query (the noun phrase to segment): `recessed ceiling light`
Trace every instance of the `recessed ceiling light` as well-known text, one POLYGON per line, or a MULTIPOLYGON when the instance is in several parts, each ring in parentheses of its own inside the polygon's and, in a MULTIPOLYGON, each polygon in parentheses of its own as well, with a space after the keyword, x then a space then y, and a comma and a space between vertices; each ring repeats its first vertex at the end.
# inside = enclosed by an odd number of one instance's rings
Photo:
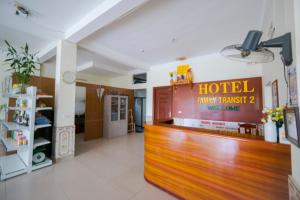
POLYGON ((175 59, 178 61, 186 60, 188 58, 184 56, 180 56, 175 59))
POLYGON ((143 53, 145 52, 144 49, 141 49, 140 52, 143 53))
POLYGON ((172 38, 171 42, 174 43, 178 40, 174 37, 175 38, 172 38))

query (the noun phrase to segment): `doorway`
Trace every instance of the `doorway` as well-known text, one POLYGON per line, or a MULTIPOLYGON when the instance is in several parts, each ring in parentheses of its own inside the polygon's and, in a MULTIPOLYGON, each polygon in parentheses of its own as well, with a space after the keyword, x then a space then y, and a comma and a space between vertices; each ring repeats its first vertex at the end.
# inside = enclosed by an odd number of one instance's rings
POLYGON ((144 124, 146 121, 146 89, 137 89, 139 90, 134 90, 134 114, 135 128, 137 133, 142 133, 144 130, 144 124))
POLYGON ((75 105, 75 133, 77 134, 81 134, 83 135, 85 131, 85 119, 86 101, 86 87, 78 86, 76 86, 75 105))
POLYGON ((173 90, 171 86, 164 86, 160 87, 157 87, 153 88, 153 92, 154 100, 153 98, 154 108, 154 122, 163 122, 167 121, 172 120, 172 102, 173 90))

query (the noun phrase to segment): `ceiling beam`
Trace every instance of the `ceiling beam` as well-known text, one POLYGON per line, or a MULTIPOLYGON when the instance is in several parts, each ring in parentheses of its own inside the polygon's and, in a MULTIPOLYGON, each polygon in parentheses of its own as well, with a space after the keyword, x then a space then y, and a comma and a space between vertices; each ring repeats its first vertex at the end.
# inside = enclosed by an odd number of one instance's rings
POLYGON ((45 62, 50 59, 56 55, 56 48, 58 41, 54 41, 56 42, 51 43, 41 51, 37 54, 38 59, 39 57, 39 62, 41 63, 45 62))
POLYGON ((110 66, 104 64, 99 62, 95 62, 94 68, 95 66, 96 68, 111 72, 117 74, 123 75, 127 75, 129 74, 128 71, 118 68, 110 66))
POLYGON ((67 30, 64 38, 72 42, 77 43, 91 34, 98 30, 131 13, 149 0, 106 0, 97 7, 68 30, 67 30))
POLYGON ((93 67, 94 66, 94 62, 92 61, 88 61, 90 62, 87 62, 79 66, 77 66, 77 72, 80 72, 93 67))
POLYGON ((86 70, 94 67, 95 68, 101 69, 106 71, 121 75, 127 75, 130 73, 127 71, 123 70, 119 68, 109 66, 104 64, 97 61, 96 62, 92 61, 89 61, 79 66, 77 66, 77 72, 82 72, 86 70))
MULTIPOLYGON (((77 43, 91 34, 100 29, 103 28, 117 20, 118 20, 131 13, 137 9, 149 0, 106 0, 98 6, 92 11, 78 22, 72 26, 69 30, 67 30, 63 38, 61 38, 72 42, 77 43)), ((52 48, 47 47, 41 51, 41 57, 39 57, 43 62, 48 61, 45 59, 49 59, 55 55, 54 51, 55 53, 56 43, 54 48, 52 45, 52 48), (49 56, 42 57, 44 54, 49 56)))
POLYGON ((80 46, 85 49, 91 52, 93 52, 102 56, 108 59, 119 63, 136 69, 145 70, 149 70, 149 66, 148 64, 144 62, 127 56, 114 51, 110 49, 99 45, 100 44, 89 43, 87 44, 81 44, 80 46))

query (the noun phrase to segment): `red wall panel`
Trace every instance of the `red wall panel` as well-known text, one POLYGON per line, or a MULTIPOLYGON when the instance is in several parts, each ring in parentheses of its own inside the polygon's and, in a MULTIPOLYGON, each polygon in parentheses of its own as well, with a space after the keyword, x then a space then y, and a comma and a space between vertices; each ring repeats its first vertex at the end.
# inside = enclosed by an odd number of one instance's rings
POLYGON ((192 90, 189 85, 179 85, 176 90, 174 88, 173 97, 173 117, 188 118, 223 121, 242 122, 260 123, 261 116, 262 116, 261 112, 263 108, 262 99, 262 81, 261 77, 255 77, 253 78, 248 78, 227 80, 195 83, 194 82, 192 90), (206 103, 202 102, 207 98, 214 99, 215 103, 206 103), (236 101, 236 103, 230 102, 224 102, 224 100, 228 100, 228 98, 237 100, 241 100, 241 102, 236 101), (205 84, 207 87, 207 94, 205 91, 205 84), (236 108, 238 110, 228 110, 228 109, 236 108), (199 87, 203 88, 201 93, 199 87), (212 110, 214 109, 220 109, 218 110, 212 110), (209 93, 209 88, 211 89, 209 93))

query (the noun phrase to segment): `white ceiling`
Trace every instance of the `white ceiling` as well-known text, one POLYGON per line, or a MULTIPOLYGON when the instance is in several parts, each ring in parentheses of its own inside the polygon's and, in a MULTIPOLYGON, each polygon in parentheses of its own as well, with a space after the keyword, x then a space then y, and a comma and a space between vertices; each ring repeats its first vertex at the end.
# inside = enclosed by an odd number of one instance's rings
POLYGON ((262 0, 190 0, 186 1, 174 0, 165 0, 163 1, 151 1, 135 12, 104 29, 101 29, 89 37, 80 42, 80 44, 89 45, 97 45, 118 51, 120 53, 140 60, 149 64, 158 64, 175 60, 176 57, 181 56, 192 57, 217 52, 223 47, 229 44, 241 42, 249 29, 261 29, 263 14, 262 0), (171 41, 174 37, 175 41, 171 41))
POLYGON ((0 42, 6 39, 18 45, 28 42, 34 51, 43 51, 46 47, 60 39, 68 39, 66 33, 86 19, 93 19, 92 33, 82 29, 78 31, 85 33, 85 37, 79 37, 78 66, 91 62, 93 66, 83 71, 88 73, 111 76, 119 76, 137 70, 145 70, 152 65, 172 61, 179 56, 193 57, 217 52, 226 45, 242 42, 249 29, 262 29, 265 0, 179 0, 149 0, 122 0, 76 0, 76 4, 73 0, 53 0, 49 1, 31 0, 22 0, 18 1, 32 12, 32 16, 27 19, 19 16, 14 15, 14 0, 0 0, 0 42), (113 11, 100 14, 97 9, 110 3, 113 11), (95 13, 99 14, 98 18, 94 17, 95 13))

